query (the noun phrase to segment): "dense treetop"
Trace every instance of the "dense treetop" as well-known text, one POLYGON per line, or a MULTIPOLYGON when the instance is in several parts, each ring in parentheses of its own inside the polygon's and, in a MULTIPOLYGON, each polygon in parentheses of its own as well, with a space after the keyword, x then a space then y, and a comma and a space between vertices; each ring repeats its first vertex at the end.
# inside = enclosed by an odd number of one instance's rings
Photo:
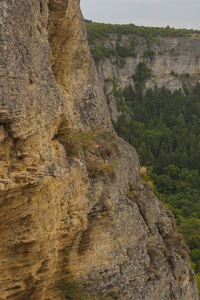
POLYGON ((200 85, 198 82, 192 93, 185 94, 182 90, 178 90, 173 93, 164 87, 160 90, 156 89, 149 89, 144 96, 142 90, 142 86, 145 76, 148 72, 143 65, 139 65, 134 76, 136 81, 136 88, 134 91, 130 85, 122 91, 115 88, 115 94, 118 106, 122 113, 117 122, 114 122, 114 126, 119 135, 136 148, 139 156, 141 164, 146 166, 149 174, 148 179, 153 181, 156 187, 155 192, 164 205, 173 212, 179 230, 182 234, 188 247, 193 267, 197 275, 199 281, 200 277, 200 85))

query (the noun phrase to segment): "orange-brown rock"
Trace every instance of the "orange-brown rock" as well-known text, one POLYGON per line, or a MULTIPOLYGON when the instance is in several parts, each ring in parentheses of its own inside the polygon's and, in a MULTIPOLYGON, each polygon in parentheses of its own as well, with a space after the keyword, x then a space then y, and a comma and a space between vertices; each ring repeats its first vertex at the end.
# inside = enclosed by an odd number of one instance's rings
POLYGON ((108 110, 87 45, 85 28, 77 0, 17 0, 1 0, 0 5, 0 23, 1 29, 0 46, 1 62, 0 66, 1 86, 0 113, 0 300, 54 300, 69 299, 69 284, 75 281, 84 286, 85 299, 98 299, 100 294, 106 299, 166 299, 197 300, 198 295, 194 273, 191 268, 187 252, 177 231, 171 213, 162 206, 149 187, 142 180, 138 158, 134 149, 115 135, 110 122, 108 110))

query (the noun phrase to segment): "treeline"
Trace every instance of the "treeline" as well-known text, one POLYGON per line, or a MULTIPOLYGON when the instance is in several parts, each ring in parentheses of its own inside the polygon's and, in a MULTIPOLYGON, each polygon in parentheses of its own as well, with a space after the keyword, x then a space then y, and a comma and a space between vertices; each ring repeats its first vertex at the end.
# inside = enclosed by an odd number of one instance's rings
POLYGON ((200 195, 200 90, 200 85, 198 82, 192 93, 185 94, 182 90, 178 90, 173 93, 164 87, 160 90, 156 89, 148 89, 145 95, 143 95, 142 88, 143 81, 149 76, 149 71, 142 62, 133 76, 136 82, 136 88, 134 91, 131 86, 127 87, 124 91, 117 91, 117 103, 120 103, 120 108, 123 113, 114 124, 115 129, 119 135, 136 148, 139 156, 141 165, 147 166, 151 178, 157 187, 159 198, 164 204, 168 208, 174 213, 179 231, 181 232, 190 251, 190 255, 193 266, 200 284, 200 195), (129 115, 127 119, 127 111, 129 115))
MULTIPOLYGON (((148 57, 152 60, 156 52, 150 49, 150 45, 156 38, 165 37, 191 37, 192 33, 198 36, 200 35, 200 31, 196 30, 178 29, 170 28, 169 26, 165 28, 149 27, 137 26, 133 24, 125 25, 114 25, 110 24, 94 23, 90 20, 86 20, 86 24, 88 37, 88 41, 90 45, 91 52, 94 60, 97 63, 105 58, 114 57, 116 58, 115 64, 123 66, 124 62, 124 58, 129 57, 136 57, 135 47, 139 42, 138 38, 141 37, 145 39, 147 43, 149 49, 146 51, 144 51, 144 57, 148 57), (103 45, 95 45, 95 40, 103 40, 110 37, 111 34, 117 34, 117 40, 116 47, 110 48, 106 47, 103 45), (122 39, 122 35, 129 35, 129 44, 123 46, 119 43, 122 39)), ((162 51, 157 54, 162 55, 162 51)))
POLYGON ((154 38, 161 37, 190 37, 192 33, 193 34, 200 34, 200 30, 177 29, 171 28, 168 26, 165 28, 151 27, 137 26, 133 24, 123 25, 116 25, 100 23, 94 23, 90 20, 86 20, 86 24, 88 35, 88 41, 90 45, 95 43, 95 40, 99 39, 100 40, 110 37, 110 34, 116 34, 118 35, 118 39, 120 42, 122 34, 127 35, 131 34, 132 35, 138 37, 142 37, 149 41, 154 38))

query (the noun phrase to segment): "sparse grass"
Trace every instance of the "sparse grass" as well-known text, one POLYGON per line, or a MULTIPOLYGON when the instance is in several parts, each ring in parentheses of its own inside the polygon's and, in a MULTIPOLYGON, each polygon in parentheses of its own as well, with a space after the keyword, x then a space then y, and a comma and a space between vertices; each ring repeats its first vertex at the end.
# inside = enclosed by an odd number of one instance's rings
POLYGON ((95 178, 101 175, 109 177, 113 182, 116 178, 116 174, 115 169, 116 165, 116 161, 112 159, 116 150, 116 137, 114 133, 110 130, 103 129, 98 131, 98 129, 93 131, 82 133, 72 132, 67 135, 60 135, 55 137, 64 147, 67 157, 75 157, 77 158, 84 157, 86 164, 86 169, 88 173, 89 178, 95 178))
POLYGON ((98 177, 102 172, 102 165, 98 162, 100 161, 97 161, 87 160, 86 167, 88 174, 89 178, 93 179, 98 177))
POLYGON ((116 178, 116 173, 115 169, 116 163, 117 162, 113 161, 112 162, 104 164, 102 171, 103 170, 104 175, 106 175, 111 178, 112 181, 113 179, 113 182, 116 178))
POLYGON ((104 160, 108 158, 111 158, 113 154, 113 149, 110 144, 106 141, 102 141, 99 146, 98 148, 100 155, 104 160))
POLYGON ((170 255, 173 250, 178 252, 179 255, 184 258, 187 257, 188 253, 188 249, 186 245, 184 243, 182 237, 179 233, 175 232, 170 232, 165 238, 164 236, 164 240, 166 247, 166 248, 165 252, 166 256, 170 255))
POLYGON ((67 156, 72 157, 78 157, 80 156, 80 152, 84 149, 86 149, 95 145, 95 134, 94 132, 80 133, 74 132, 72 132, 66 135, 60 135, 56 136, 56 139, 64 146, 67 156))
POLYGON ((111 161, 110 163, 105 163, 100 159, 98 160, 88 159, 86 163, 86 166, 89 178, 96 178, 101 175, 107 176, 113 181, 116 179, 115 164, 116 166, 115 162, 111 161))
POLYGON ((105 295, 103 295, 97 292, 92 295, 88 295, 84 289, 84 285, 82 285, 76 281, 75 280, 71 281, 70 281, 63 280, 58 283, 57 284, 56 290, 58 291, 60 295, 64 296, 66 300, 110 300, 119 299, 119 294, 117 290, 115 289, 113 289, 110 291, 105 295))
POLYGON ((68 282, 63 281, 58 284, 58 290, 60 290, 61 294, 64 295, 66 300, 88 300, 88 298, 85 293, 82 286, 77 283, 76 281, 68 282))
POLYGON ((58 135, 53 138, 57 140, 64 146, 67 156, 72 157, 79 157, 79 156, 83 150, 89 149, 96 148, 101 156, 111 157, 113 153, 113 150, 110 141, 116 137, 111 131, 107 130, 101 130, 95 129, 97 130, 86 132, 70 132, 69 134, 65 135, 58 135))
POLYGON ((133 201, 138 200, 140 196, 140 195, 139 191, 129 191, 126 196, 128 196, 126 197, 133 201))

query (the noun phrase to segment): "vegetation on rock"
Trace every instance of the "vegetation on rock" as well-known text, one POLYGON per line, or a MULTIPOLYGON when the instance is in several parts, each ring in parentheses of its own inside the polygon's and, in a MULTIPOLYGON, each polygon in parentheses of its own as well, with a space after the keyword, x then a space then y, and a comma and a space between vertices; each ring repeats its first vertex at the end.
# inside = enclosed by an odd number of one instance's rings
POLYGON ((95 40, 101 40, 110 37, 111 34, 117 34, 118 36, 118 40, 120 40, 122 35, 122 34, 127 35, 132 35, 135 37, 142 37, 150 41, 154 38, 163 37, 189 37, 193 34, 200 35, 200 30, 176 29, 168 27, 164 28, 152 27, 137 26, 133 24, 123 25, 114 25, 110 24, 96 23, 89 21, 89 23, 86 19, 86 25, 88 34, 88 38, 89 44, 94 44, 95 40))
POLYGON ((137 86, 139 86, 140 83, 144 82, 144 80, 151 77, 151 70, 147 67, 146 63, 142 62, 140 62, 137 66, 137 68, 135 74, 132 75, 132 78, 137 82, 137 86))
POLYGON ((101 175, 109 177, 111 180, 115 180, 116 175, 115 170, 116 162, 113 158, 116 146, 112 141, 114 136, 110 130, 104 130, 96 129, 96 130, 83 133, 84 132, 71 132, 68 134, 63 135, 59 135, 55 137, 64 147, 67 156, 72 158, 74 157, 79 158, 83 157, 86 161, 86 168, 89 178, 95 178, 101 175))

